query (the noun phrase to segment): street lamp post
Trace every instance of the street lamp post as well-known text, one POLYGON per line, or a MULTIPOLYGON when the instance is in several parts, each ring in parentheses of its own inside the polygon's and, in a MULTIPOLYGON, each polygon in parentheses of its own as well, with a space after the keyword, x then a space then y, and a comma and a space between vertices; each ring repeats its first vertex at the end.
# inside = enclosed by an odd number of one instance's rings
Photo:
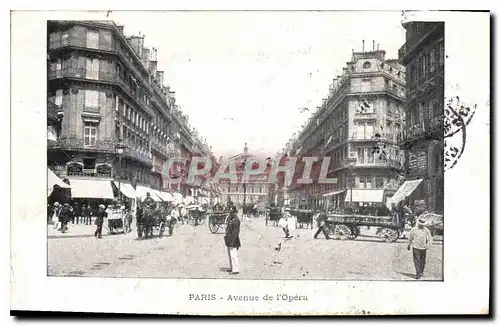
POLYGON ((120 142, 117 144, 116 149, 118 154, 119 162, 118 184, 119 200, 120 204, 122 201, 121 186, 121 182, 122 164, 122 154, 123 156, 125 146, 120 142))
POLYGON ((354 168, 356 160, 355 158, 350 158, 349 161, 350 179, 350 207, 353 215, 354 214, 353 203, 352 205, 353 199, 353 180, 355 177, 354 168))

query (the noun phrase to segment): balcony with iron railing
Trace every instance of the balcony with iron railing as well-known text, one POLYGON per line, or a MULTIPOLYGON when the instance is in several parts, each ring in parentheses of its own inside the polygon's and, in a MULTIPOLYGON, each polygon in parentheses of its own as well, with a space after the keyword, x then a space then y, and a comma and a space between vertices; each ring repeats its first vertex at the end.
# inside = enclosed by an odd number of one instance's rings
POLYGON ((81 69, 65 68, 65 69, 53 71, 49 71, 48 76, 49 80, 61 78, 75 78, 80 79, 91 82, 106 82, 115 84, 119 86, 128 96, 133 101, 147 113, 152 116, 153 114, 153 110, 144 99, 137 95, 137 92, 122 78, 115 73, 111 73, 99 72, 99 74, 96 74, 97 78, 93 78, 90 74, 87 74, 85 69, 81 69))
POLYGON ((439 28, 443 28, 444 32, 444 23, 440 22, 409 22, 405 28, 407 29, 407 33, 406 42, 398 50, 398 57, 401 62, 405 65, 406 58, 410 53, 428 37, 439 28))
MULTIPOLYGON (((72 47, 78 49, 82 49, 94 52, 101 52, 116 55, 118 55, 129 70, 140 80, 141 84, 147 88, 149 87, 154 95, 151 100, 157 102, 163 108, 167 108, 163 110, 170 120, 176 120, 184 131, 189 133, 188 129, 183 121, 171 114, 171 110, 170 105, 165 97, 165 95, 157 84, 151 80, 150 75, 151 74, 142 63, 141 59, 130 46, 123 36, 122 41, 126 43, 128 51, 126 51, 121 48, 115 49, 107 48, 94 49, 80 46, 80 40, 77 36, 70 35, 65 43, 66 44, 61 44, 55 48, 54 47, 48 48, 51 50, 56 50, 61 48, 72 47), (140 65, 141 71, 136 67, 140 65)), ((49 79, 60 78, 61 72, 49 72, 49 79)), ((125 82, 124 88, 128 88, 128 93, 132 92, 125 82)), ((76 76, 67 76, 70 77, 82 78, 76 76)))
POLYGON ((377 133, 373 135, 369 135, 359 134, 355 132, 354 131, 348 141, 355 142, 395 142, 394 134, 392 133, 377 133), (377 135, 379 136, 374 136, 377 135))
POLYGON ((397 136, 397 142, 399 145, 410 142, 416 141, 423 138, 427 136, 435 136, 439 138, 444 137, 444 131, 445 127, 444 122, 444 115, 441 114, 432 118, 425 119, 423 123, 417 124, 403 130, 397 136))

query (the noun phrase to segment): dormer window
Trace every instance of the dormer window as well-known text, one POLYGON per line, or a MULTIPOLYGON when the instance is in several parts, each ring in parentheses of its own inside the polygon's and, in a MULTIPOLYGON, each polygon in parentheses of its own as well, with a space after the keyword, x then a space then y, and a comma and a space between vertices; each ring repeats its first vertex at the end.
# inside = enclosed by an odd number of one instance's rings
POLYGON ((363 63, 363 68, 366 69, 370 68, 371 67, 371 63, 368 61, 367 61, 363 63))

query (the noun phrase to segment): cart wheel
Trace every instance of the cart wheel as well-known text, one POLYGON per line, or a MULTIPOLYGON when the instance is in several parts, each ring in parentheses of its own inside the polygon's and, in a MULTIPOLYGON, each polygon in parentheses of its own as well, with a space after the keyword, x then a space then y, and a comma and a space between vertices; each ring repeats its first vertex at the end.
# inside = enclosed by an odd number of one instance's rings
POLYGON ((198 225, 204 225, 206 218, 207 217, 203 217, 198 220, 198 225))
POLYGON ((336 226, 334 232, 335 238, 337 238, 341 240, 345 240, 351 237, 351 229, 346 225, 340 224, 336 226))
POLYGON ((350 229, 351 230, 351 234, 349 238, 349 239, 353 240, 359 236, 360 232, 360 228, 357 226, 351 226, 350 229))
POLYGON ((398 230, 389 228, 383 228, 377 232, 380 238, 386 242, 394 242, 399 238, 399 234, 398 230))
POLYGON ((159 226, 159 237, 161 238, 163 235, 165 228, 164 222, 161 222, 159 226))
POLYGON ((209 231, 210 229, 211 233, 215 233, 213 234, 217 233, 218 229, 219 231, 219 225, 215 223, 211 222, 213 223, 209 223, 209 231))

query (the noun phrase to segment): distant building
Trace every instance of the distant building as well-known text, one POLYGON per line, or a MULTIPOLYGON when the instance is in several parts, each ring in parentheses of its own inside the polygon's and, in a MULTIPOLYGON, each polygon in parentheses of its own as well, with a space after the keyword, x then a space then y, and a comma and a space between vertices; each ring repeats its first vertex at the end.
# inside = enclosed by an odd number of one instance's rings
MULTIPOLYGON (((231 180, 221 178, 220 183, 220 187, 222 191, 221 200, 224 204, 230 201, 242 205, 244 203, 248 204, 255 203, 267 203, 270 186, 268 180, 269 170, 266 166, 266 172, 255 175, 251 175, 249 179, 244 181, 243 178, 243 174, 246 162, 249 162, 253 159, 263 160, 262 159, 248 152, 247 144, 245 144, 244 151, 241 153, 229 158, 228 162, 234 162, 237 170, 238 179, 238 183, 231 183, 231 180)), ((258 167, 254 165, 253 169, 257 169, 258 167)))
MULTIPOLYGON (((395 192, 399 185, 402 171, 404 155, 396 143, 396 136, 402 129, 404 116, 405 86, 405 68, 395 59, 385 59, 385 51, 376 49, 374 44, 372 51, 353 52, 351 59, 343 69, 343 74, 334 79, 327 96, 298 134, 292 138, 293 148, 289 154, 296 157, 319 156, 320 160, 313 169, 313 179, 317 180, 323 156, 332 157, 327 177, 338 179, 337 184, 319 184, 315 181, 311 184, 300 185, 295 182, 288 189, 291 204, 306 201, 311 208, 325 207, 328 200, 330 205, 343 206, 346 200, 351 202, 349 189, 363 190, 353 192, 352 201, 361 204, 371 202, 380 202, 384 200, 380 194, 387 196, 395 192)), ((301 177, 300 169, 297 171, 301 177)))
POLYGON ((433 212, 442 213, 444 209, 444 157, 443 150, 444 126, 443 122, 444 114, 444 60, 445 56, 444 43, 444 23, 434 22, 409 22, 404 25, 406 32, 406 43, 399 49, 399 58, 401 63, 407 67, 406 81, 407 85, 406 100, 406 121, 404 129, 398 135, 398 143, 405 149, 406 161, 406 180, 412 180, 423 179, 422 183, 411 196, 412 199, 424 199, 428 210, 433 212))

